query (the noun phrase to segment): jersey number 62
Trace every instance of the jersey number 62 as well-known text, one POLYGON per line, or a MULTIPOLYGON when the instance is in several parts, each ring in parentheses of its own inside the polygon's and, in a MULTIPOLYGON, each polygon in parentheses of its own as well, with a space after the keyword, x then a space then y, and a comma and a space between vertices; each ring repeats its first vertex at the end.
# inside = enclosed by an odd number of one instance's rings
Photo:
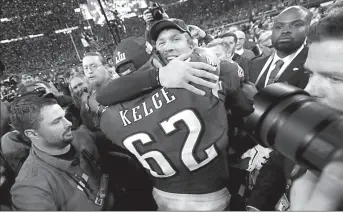
MULTIPOLYGON (((164 120, 159 123, 164 132, 168 136, 175 132, 177 129, 175 126, 176 123, 182 121, 188 128, 188 134, 184 142, 181 152, 181 159, 182 163, 186 166, 189 171, 194 171, 204 166, 210 162, 218 156, 218 154, 215 148, 214 144, 204 150, 206 154, 207 158, 201 161, 197 161, 194 157, 194 148, 199 140, 202 128, 202 124, 196 114, 191 109, 187 109, 173 115, 165 120, 164 120)), ((124 146, 133 154, 135 155, 140 162, 146 169, 150 170, 151 175, 161 178, 170 177, 176 174, 175 170, 168 160, 165 157, 163 153, 157 150, 150 151, 145 153, 141 155, 137 150, 133 144, 138 141, 143 144, 148 144, 153 141, 151 137, 146 133, 139 132, 126 138, 123 142, 124 146), (164 174, 160 174, 153 170, 146 160, 149 158, 153 159, 159 166, 163 173, 164 174)))

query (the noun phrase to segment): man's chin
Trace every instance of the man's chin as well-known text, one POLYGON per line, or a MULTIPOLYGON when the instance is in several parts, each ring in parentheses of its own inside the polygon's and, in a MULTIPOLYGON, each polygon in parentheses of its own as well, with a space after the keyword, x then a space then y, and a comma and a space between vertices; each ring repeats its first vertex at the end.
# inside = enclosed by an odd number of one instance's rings
POLYGON ((68 134, 70 133, 66 134, 63 136, 64 143, 71 143, 72 139, 73 141, 73 137, 72 133, 68 134))

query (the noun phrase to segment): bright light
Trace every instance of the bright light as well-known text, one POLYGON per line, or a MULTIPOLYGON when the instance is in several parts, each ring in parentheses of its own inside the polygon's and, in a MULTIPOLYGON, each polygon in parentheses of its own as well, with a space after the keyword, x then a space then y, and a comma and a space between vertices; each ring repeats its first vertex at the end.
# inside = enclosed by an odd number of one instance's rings
POLYGON ((71 27, 70 28, 60 29, 62 30, 57 30, 54 32, 58 34, 59 33, 69 33, 73 30, 75 30, 79 28, 77 27, 71 27))
POLYGON ((36 35, 30 35, 27 37, 31 38, 40 37, 44 35, 45 34, 38 34, 36 35))
POLYGON ((1 17, 0 22, 8 22, 12 20, 8 18, 7 18, 2 18, 1 17))
POLYGON ((81 9, 80 8, 76 8, 73 10, 77 13, 80 13, 81 11, 81 9))

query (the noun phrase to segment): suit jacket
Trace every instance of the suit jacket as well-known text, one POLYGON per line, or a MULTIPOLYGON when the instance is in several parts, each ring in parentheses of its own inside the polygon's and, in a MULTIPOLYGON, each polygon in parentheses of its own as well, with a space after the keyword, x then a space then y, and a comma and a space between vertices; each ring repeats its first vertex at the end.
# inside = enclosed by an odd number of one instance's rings
MULTIPOLYGON (((284 82, 291 85, 304 89, 308 82, 309 76, 306 72, 304 66, 303 66, 306 60, 308 53, 308 49, 309 48, 305 47, 292 61, 281 75, 275 82, 284 82)), ((253 60, 250 66, 249 71, 250 81, 254 83, 259 90, 265 87, 264 85, 269 68, 267 68, 256 85, 256 81, 267 62, 269 58, 273 55, 267 57, 261 58, 257 58, 253 60)))

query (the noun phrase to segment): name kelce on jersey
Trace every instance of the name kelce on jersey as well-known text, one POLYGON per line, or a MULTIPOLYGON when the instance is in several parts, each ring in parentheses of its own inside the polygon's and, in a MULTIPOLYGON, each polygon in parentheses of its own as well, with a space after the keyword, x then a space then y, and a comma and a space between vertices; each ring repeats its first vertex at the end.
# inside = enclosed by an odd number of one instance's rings
POLYGON ((133 123, 143 119, 162 107, 175 101, 176 97, 173 95, 169 94, 165 87, 159 90, 154 94, 151 97, 153 108, 147 108, 147 105, 145 100, 142 104, 133 108, 129 110, 125 110, 119 111, 120 116, 122 120, 124 127, 125 127, 133 123), (130 115, 131 113, 132 115, 131 117, 130 115), (128 118, 132 117, 132 119, 128 118))

